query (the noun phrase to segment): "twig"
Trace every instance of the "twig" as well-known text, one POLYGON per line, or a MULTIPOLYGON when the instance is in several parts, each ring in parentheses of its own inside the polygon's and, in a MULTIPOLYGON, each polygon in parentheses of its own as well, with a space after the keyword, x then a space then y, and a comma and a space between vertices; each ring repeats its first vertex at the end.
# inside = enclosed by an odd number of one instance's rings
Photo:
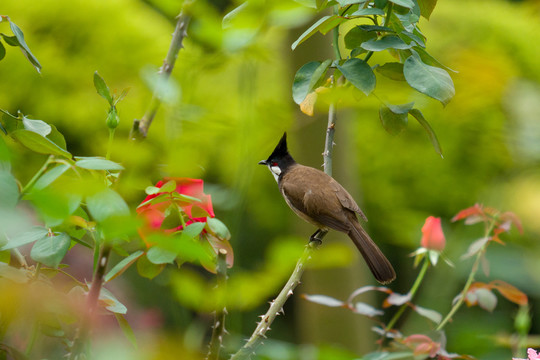
MULTIPOLYGON (((209 347, 209 352, 206 358, 208 360, 218 360, 223 341, 223 335, 225 331, 225 321, 226 309, 224 304, 218 304, 219 309, 216 309, 211 341, 209 347)), ((224 249, 220 249, 218 253, 217 266, 217 288, 223 290, 226 285, 227 275, 227 265, 226 261, 227 251, 224 249)))
POLYGON ((83 345, 87 338, 91 328, 91 322, 98 304, 99 297, 104 280, 105 274, 111 251, 111 247, 107 245, 102 249, 97 266, 87 298, 87 310, 84 315, 81 324, 77 330, 71 351, 68 359, 73 360, 78 358, 83 349, 83 345))
MULTIPOLYGON (((159 71, 158 75, 163 77, 166 81, 170 76, 174 67, 178 54, 183 45, 183 40, 187 34, 187 27, 190 20, 190 16, 186 15, 181 12, 178 16, 176 25, 167 55, 159 71)), ((153 94, 148 109, 141 119, 134 119, 133 126, 131 131, 130 138, 133 140, 146 137, 150 126, 162 101, 159 97, 157 89, 153 94)))
POLYGON ((325 149, 323 154, 324 164, 324 172, 331 176, 332 176, 332 158, 334 141, 335 127, 335 122, 337 118, 336 115, 336 108, 335 103, 331 103, 329 107, 328 124, 326 132, 325 149))
POLYGON ((232 360, 248 359, 254 352, 257 346, 263 338, 266 338, 266 332, 270 330, 270 326, 279 313, 283 311, 283 306, 287 299, 292 295, 295 288, 300 282, 301 277, 305 269, 307 262, 311 257, 313 253, 319 246, 326 232, 320 232, 317 238, 318 241, 310 241, 306 246, 304 252, 298 261, 294 270, 290 278, 277 297, 270 303, 270 307, 266 314, 261 316, 261 320, 258 324, 255 330, 244 346, 235 354, 229 359, 232 360))

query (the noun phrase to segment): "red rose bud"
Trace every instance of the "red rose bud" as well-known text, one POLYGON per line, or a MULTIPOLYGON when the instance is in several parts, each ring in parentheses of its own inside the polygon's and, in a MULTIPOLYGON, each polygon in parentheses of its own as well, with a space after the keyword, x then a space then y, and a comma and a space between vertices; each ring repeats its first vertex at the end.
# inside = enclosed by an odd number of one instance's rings
POLYGON ((433 250, 441 252, 444 249, 446 241, 441 225, 441 219, 431 216, 429 216, 426 220, 422 230, 423 235, 421 241, 421 246, 429 250, 433 250))

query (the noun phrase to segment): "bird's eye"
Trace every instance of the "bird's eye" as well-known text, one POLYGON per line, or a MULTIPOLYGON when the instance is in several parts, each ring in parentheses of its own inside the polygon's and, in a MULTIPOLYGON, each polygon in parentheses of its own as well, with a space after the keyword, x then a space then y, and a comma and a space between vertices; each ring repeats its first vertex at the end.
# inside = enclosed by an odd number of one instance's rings
POLYGON ((274 161, 274 162, 271 163, 272 166, 278 166, 278 163, 274 161))

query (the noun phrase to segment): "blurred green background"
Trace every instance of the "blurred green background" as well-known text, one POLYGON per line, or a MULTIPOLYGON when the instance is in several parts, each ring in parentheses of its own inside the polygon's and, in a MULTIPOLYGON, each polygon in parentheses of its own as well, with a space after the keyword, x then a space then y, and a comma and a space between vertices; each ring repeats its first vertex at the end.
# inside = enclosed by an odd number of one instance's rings
MULTIPOLYGON (((96 93, 92 81, 96 69, 118 93, 129 87, 129 95, 118 107, 121 122, 111 158, 127 167, 118 189, 134 207, 144 198, 144 188, 165 176, 204 178, 206 192, 212 195, 217 216, 230 227, 236 262, 231 277, 260 272, 277 279, 253 284, 267 288, 244 290, 267 294, 269 301, 285 275, 270 268, 280 262, 270 258, 287 258, 285 243, 303 244, 314 230, 295 216, 281 198, 273 178, 256 162, 267 157, 284 131, 288 131, 290 151, 299 163, 320 167, 327 121, 322 108, 312 118, 301 113, 291 99, 291 81, 297 69, 307 61, 331 58, 330 36, 317 35, 291 52, 290 45, 317 14, 291 1, 257 2, 251 20, 222 32, 222 16, 239 4, 224 0, 205 3, 199 0, 193 6, 194 17, 173 73, 177 95, 161 108, 145 142, 129 143, 128 134, 134 119, 142 117, 150 99, 149 76, 163 63, 181 2, 154 0, 67 1, 63 0, 3 0, 0 10, 25 31, 26 41, 44 68, 39 76, 18 50, 10 47, 0 65, 0 107, 52 123, 65 135, 71 153, 82 156, 105 155, 108 135, 105 123, 107 104, 96 93)), ((448 221, 460 210, 477 202, 519 215, 526 232, 512 231, 506 246, 494 245, 489 247, 490 274, 477 280, 502 279, 528 293, 533 313, 532 333, 539 333, 540 269, 540 107, 540 7, 536 1, 488 1, 440 0, 430 19, 419 22, 431 54, 451 69, 457 96, 445 107, 401 84, 378 77, 377 96, 395 103, 414 101, 434 128, 443 149, 443 160, 435 153, 423 129, 413 120, 406 131, 395 137, 385 132, 378 118, 379 101, 372 96, 353 103, 339 104, 333 175, 350 190, 368 217, 367 230, 393 262, 399 276, 391 288, 405 294, 417 274, 408 255, 419 246, 422 224, 428 215, 441 216, 448 241, 446 255, 457 264, 454 269, 442 264, 430 272, 416 303, 446 313, 464 282, 472 262, 458 259, 472 241, 482 236, 482 227, 468 227, 448 221)), ((302 284, 269 335, 280 342, 263 349, 270 359, 350 358, 377 349, 370 328, 374 323, 343 310, 308 303, 296 295, 314 292, 344 299, 355 289, 374 281, 344 235, 331 233, 317 256, 339 266, 308 271, 302 284)), ((129 318, 143 344, 174 353, 176 346, 197 349, 212 318, 182 305, 174 294, 183 290, 173 287, 175 271, 172 267, 152 281, 141 279, 132 271, 120 280, 118 298, 129 306, 129 318)), ((463 308, 447 327, 448 351, 473 355, 481 359, 509 359, 512 352, 498 341, 512 332, 517 307, 501 297, 493 314, 477 308, 463 308)), ((257 316, 267 310, 265 300, 238 310, 229 311, 228 332, 242 339, 252 332, 257 316)), ((25 184, 45 160, 11 143, 16 177, 25 184)), ((427 331, 432 325, 410 313, 402 332, 427 331)), ((366 299, 379 308, 382 298, 366 299)), ((9 33, 8 25, 0 22, 0 32, 9 33)), ((118 341, 129 349, 127 340, 118 341)))

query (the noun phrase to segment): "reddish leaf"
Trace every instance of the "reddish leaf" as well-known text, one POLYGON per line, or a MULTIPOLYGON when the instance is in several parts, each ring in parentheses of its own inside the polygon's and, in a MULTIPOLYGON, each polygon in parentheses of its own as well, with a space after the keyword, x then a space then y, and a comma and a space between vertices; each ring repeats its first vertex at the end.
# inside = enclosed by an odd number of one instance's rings
POLYGON ((404 339, 403 343, 413 349, 413 351, 415 356, 422 354, 429 354, 429 357, 435 357, 441 348, 441 345, 425 335, 419 334, 414 334, 416 335, 411 335, 404 339))
POLYGON ((452 220, 454 222, 459 220, 468 218, 472 216, 485 216, 484 211, 482 205, 481 205, 477 203, 473 206, 460 211, 460 212, 453 217, 452 220))
POLYGON ((523 233, 523 228, 520 219, 514 213, 510 212, 503 212, 499 217, 500 220, 514 225, 518 230, 522 235, 523 233))
POLYGON ((527 295, 512 285, 500 280, 494 280, 489 284, 494 288, 498 290, 501 294, 503 296, 510 301, 515 303, 519 305, 528 305, 528 299, 527 295))

